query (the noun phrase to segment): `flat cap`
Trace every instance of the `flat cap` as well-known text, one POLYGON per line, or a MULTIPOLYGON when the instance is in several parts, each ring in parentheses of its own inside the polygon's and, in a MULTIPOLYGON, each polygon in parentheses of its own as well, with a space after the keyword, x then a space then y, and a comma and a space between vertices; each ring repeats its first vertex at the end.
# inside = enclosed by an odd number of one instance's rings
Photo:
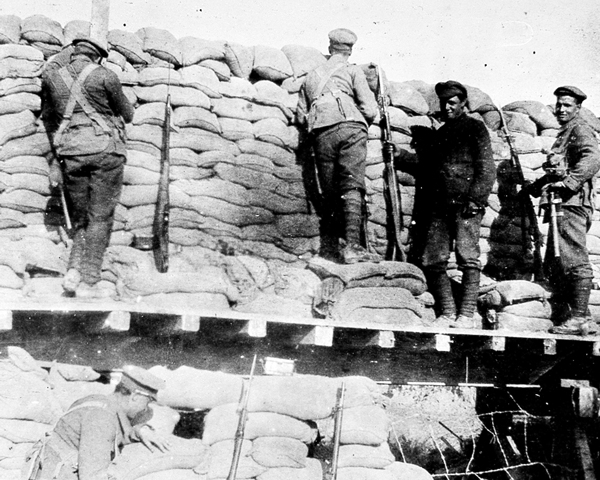
POLYGON ((448 99, 457 96, 464 98, 467 98, 468 94, 466 87, 460 83, 452 80, 449 80, 445 82, 440 82, 435 85, 435 91, 437 95, 440 99, 448 99))
POLYGON ((131 391, 146 395, 156 400, 158 390, 165 389, 165 381, 157 377, 143 368, 131 365, 127 365, 123 367, 123 375, 120 383, 131 391))
POLYGON ((562 86, 557 88, 554 92, 554 96, 559 96, 566 95, 571 96, 579 100, 579 102, 583 102, 587 97, 587 96, 583 91, 578 88, 574 86, 562 86))
POLYGON ((108 57, 108 53, 107 48, 98 41, 90 38, 83 37, 80 37, 73 39, 72 44, 76 46, 80 44, 83 44, 95 50, 101 57, 106 58, 108 57))
POLYGON ((330 42, 330 46, 338 50, 351 51, 353 46, 357 42, 357 37, 355 33, 348 29, 344 28, 339 28, 331 31, 328 35, 330 42))

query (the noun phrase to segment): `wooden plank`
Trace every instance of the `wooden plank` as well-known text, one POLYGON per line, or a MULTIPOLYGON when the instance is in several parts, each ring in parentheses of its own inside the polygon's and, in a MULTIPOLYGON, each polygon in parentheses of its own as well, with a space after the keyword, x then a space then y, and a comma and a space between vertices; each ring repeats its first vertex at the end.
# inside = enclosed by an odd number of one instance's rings
POLYGON ((557 343, 556 339, 544 339, 543 342, 543 350, 545 355, 556 355, 557 353, 557 343))
POLYGON ((109 20, 110 0, 92 0, 91 20, 90 31, 90 37, 98 41, 102 44, 106 44, 107 40, 108 28, 109 20))
POLYGON ((503 352, 506 348, 506 337, 490 337, 486 342, 486 343, 485 347, 490 350, 503 352))
POLYGON ((593 459, 590 448, 587 435, 581 423, 574 426, 574 438, 579 460, 581 476, 582 480, 596 480, 596 478, 593 459))
POLYGON ((131 322, 131 315, 129 312, 119 311, 112 311, 114 312, 109 312, 105 315, 100 315, 96 317, 96 322, 92 319, 85 322, 85 328, 87 331, 98 332, 123 332, 129 330, 131 322))
POLYGON ((310 345, 330 347, 333 345, 333 335, 334 331, 333 327, 316 326, 312 327, 299 329, 291 338, 292 343, 299 345, 310 345))
POLYGON ((448 335, 440 334, 436 334, 435 337, 435 348, 437 351, 446 352, 450 352, 451 348, 450 346, 452 342, 452 338, 448 335))
POLYGON ((267 336, 267 321, 263 319, 258 319, 256 320, 252 320, 241 322, 241 327, 239 331, 240 334, 255 338, 263 338, 267 336))
POLYGON ((343 330, 338 329, 336 333, 340 334, 335 340, 348 347, 358 348, 371 347, 376 347, 389 349, 394 348, 396 344, 395 333, 391 331, 385 331, 343 330))
POLYGON ((12 329, 13 325, 13 312, 9 310, 0 310, 0 331, 8 331, 12 329))
POLYGON ((600 356, 600 341, 596 341, 593 343, 592 350, 592 355, 595 356, 600 356))

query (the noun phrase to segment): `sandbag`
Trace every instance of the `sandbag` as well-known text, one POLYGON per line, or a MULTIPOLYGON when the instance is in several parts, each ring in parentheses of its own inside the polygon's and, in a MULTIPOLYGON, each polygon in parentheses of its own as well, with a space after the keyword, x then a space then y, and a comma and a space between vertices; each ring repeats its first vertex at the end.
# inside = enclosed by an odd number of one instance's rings
POLYGON ((21 37, 30 42, 42 42, 60 46, 64 45, 64 38, 63 29, 60 23, 43 15, 32 15, 22 20, 21 25, 21 37))
POLYGON ((465 85, 467 90, 468 98, 468 107, 471 112, 476 112, 480 111, 485 112, 493 108, 494 103, 489 95, 478 88, 467 85, 465 85))
MULTIPOLYGON (((208 479, 222 479, 227 478, 233 458, 234 440, 224 440, 210 446, 209 453, 210 456, 208 470, 208 479)), ((253 478, 258 476, 268 469, 260 465, 249 455, 252 445, 251 441, 243 440, 236 478, 243 479, 253 478)))
POLYGON ((179 38, 178 44, 182 57, 182 65, 187 66, 197 64, 207 59, 216 60, 223 60, 225 57, 225 46, 224 42, 220 41, 205 40, 190 36, 179 38))
POLYGON ((143 50, 143 40, 136 34, 121 30, 115 29, 109 31, 107 38, 110 47, 116 50, 127 58, 127 61, 134 65, 144 65, 150 63, 151 57, 148 53, 143 50))
POLYGON ((183 366, 173 371, 162 372, 154 368, 149 370, 166 381, 166 388, 159 391, 158 396, 159 403, 177 409, 182 408, 204 410, 208 410, 220 405, 231 403, 238 403, 242 388, 242 381, 240 377, 219 372, 205 371, 183 366))
POLYGON ((200 90, 191 87, 173 86, 169 86, 165 84, 158 84, 150 87, 138 86, 134 87, 134 91, 139 100, 145 102, 166 102, 167 94, 171 94, 171 105, 175 108, 181 106, 201 107, 210 110, 211 102, 208 96, 200 90))
POLYGON ((32 93, 39 94, 41 91, 41 78, 36 78, 20 77, 18 78, 5 78, 0 80, 0 95, 4 96, 19 93, 32 93))
POLYGON ((302 468, 306 466, 306 460, 308 453, 308 447, 302 442, 298 440, 284 437, 269 436, 256 438, 252 443, 252 448, 249 454, 257 463, 265 467, 272 468, 288 467, 295 468, 302 468))
MULTIPOLYGON (((41 100, 39 95, 28 93, 18 93, 0 97, 0 117, 9 114, 15 114, 26 111, 39 111, 41 107, 41 100)), ((35 133, 35 130, 30 133, 35 133)))
POLYGON ((256 139, 268 142, 294 151, 298 146, 298 130, 294 127, 288 127, 287 123, 275 118, 261 119, 253 124, 253 133, 256 139))
POLYGON ((132 123, 135 125, 140 125, 145 124, 154 125, 162 127, 164 125, 165 113, 165 103, 161 102, 150 102, 141 105, 135 109, 132 123))
POLYGON ((239 154, 239 148, 237 144, 223 138, 219 135, 204 130, 193 128, 182 128, 178 131, 171 134, 171 142, 172 148, 188 148, 196 152, 205 152, 218 150, 235 155, 239 154))
POLYGON ((224 61, 218 60, 207 59, 200 62, 199 65, 210 69, 214 71, 218 78, 220 82, 229 82, 231 78, 231 71, 227 64, 224 61))
MULTIPOLYGON (((274 437, 283 437, 295 439, 308 444, 313 442, 316 438, 317 433, 316 429, 310 427, 307 423, 290 416, 269 412, 250 412, 247 417, 247 421, 244 433, 244 438, 250 440, 265 436, 274 437)), ((239 419, 237 402, 214 407, 206 416, 204 422, 203 442, 209 445, 223 440, 234 439, 239 419)))
POLYGON ((166 67, 160 66, 149 66, 139 71, 138 76, 138 84, 142 86, 152 86, 164 84, 164 85, 177 86, 181 86, 181 70, 175 70, 170 66, 166 67))
POLYGON ((395 462, 386 468, 386 470, 392 474, 394 480, 433 480, 432 475, 428 473, 425 469, 417 465, 408 463, 400 462, 395 462))
POLYGON ((248 79, 252 71, 254 63, 254 50, 239 44, 230 42, 224 44, 224 55, 225 61, 229 67, 233 75, 244 79, 248 79))
POLYGON ((33 421, 9 419, 0 419, 0 437, 14 443, 32 443, 44 437, 44 435, 52 429, 51 425, 46 424, 33 421))
POLYGON ((222 294, 227 296, 229 300, 233 302, 237 300, 238 293, 223 271, 217 267, 205 267, 200 271, 192 273, 188 272, 173 272, 148 274, 148 272, 140 273, 130 273, 119 279, 117 290, 120 296, 128 298, 153 294, 177 292, 184 293, 204 292, 222 294))
MULTIPOLYGON (((290 317, 303 318, 311 318, 313 317, 310 305, 298 300, 283 297, 273 294, 258 292, 255 296, 235 306, 236 311, 245 313, 258 314, 278 315, 290 317)), ((264 254, 253 252, 260 256, 264 256, 264 254)))
MULTIPOLYGON (((338 389, 341 385, 342 378, 336 379, 311 375, 296 375, 292 377, 271 377, 267 376, 255 378, 247 409, 251 412, 274 412, 304 420, 312 420, 325 418, 329 416, 335 403, 338 389)), ((364 377, 344 377, 343 379, 346 384, 345 406, 370 405, 372 404, 377 387, 374 382, 364 377)))
POLYGON ((0 412, 0 418, 24 420, 29 420, 46 424, 51 424, 56 421, 63 411, 53 395, 49 385, 33 373, 24 372, 16 367, 9 361, 0 361, 0 383, 3 387, 0 393, 0 401, 2 405, 0 412))
POLYGON ((21 289, 24 284, 24 280, 19 276, 9 267, 4 265, 0 265, 0 287, 4 288, 15 289, 21 289))
POLYGON ((151 473, 138 478, 141 480, 174 480, 172 479, 181 480, 198 480, 199 476, 194 470, 184 469, 170 469, 165 471, 151 473))
POLYGON ((357 445, 341 445, 339 451, 338 468, 351 467, 377 468, 382 469, 391 465, 396 460, 387 443, 383 443, 379 446, 357 445))
POLYGON ((415 115, 426 115, 429 111, 429 106, 427 102, 420 92, 416 90, 413 86, 406 82, 398 82, 390 81, 389 84, 388 95, 392 106, 401 108, 415 115))
POLYGON ((146 423, 160 433, 166 435, 172 435, 175 428, 181 417, 177 411, 169 407, 151 403, 150 408, 152 411, 152 417, 146 423))
POLYGON ((193 65, 191 66, 185 67, 180 70, 181 76, 181 85, 198 89, 203 92, 209 97, 214 98, 219 98, 222 96, 219 92, 219 79, 213 70, 199 65, 193 65))
POLYGON ((497 283, 494 290, 500 294, 501 302, 503 306, 509 305, 516 303, 532 300, 541 300, 549 298, 549 293, 540 285, 524 280, 508 280, 497 283))
POLYGON ((505 306, 502 311, 517 316, 550 319, 552 312, 551 305, 547 302, 543 302, 535 300, 526 302, 505 306))
POLYGON ((98 382, 76 381, 68 381, 61 379, 58 380, 63 380, 62 382, 58 381, 53 382, 53 392, 56 399, 59 403, 63 411, 68 410, 73 404, 75 402, 85 397, 92 395, 111 395, 114 391, 114 385, 106 384, 98 382))
POLYGON ((0 44, 15 44, 19 43, 21 30, 21 21, 20 17, 13 15, 0 15, 0 44))
POLYGON ((314 458, 308 458, 306 461, 306 468, 288 468, 290 467, 274 468, 270 469, 257 477, 257 480, 323 480, 323 469, 320 461, 314 458))
POLYGON ((325 57, 317 48, 291 44, 282 47, 281 50, 286 56, 291 66, 294 77, 300 77, 308 73, 326 62, 325 57))
MULTIPOLYGON (((162 293, 147 295, 140 300, 141 305, 154 306, 158 309, 162 308, 167 304, 177 305, 182 312, 207 311, 216 311, 229 310, 230 306, 229 301, 227 296, 219 293, 209 293, 205 292, 185 293, 174 292, 170 293, 162 293)), ((171 218, 171 224, 177 224, 171 218)))
POLYGON ((541 102, 537 101, 515 101, 517 102, 512 102, 502 107, 502 111, 517 112, 528 115, 537 126, 539 130, 550 129, 558 129, 560 127, 552 111, 545 105, 541 102))
POLYGON ((222 130, 221 135, 228 140, 236 141, 244 139, 255 139, 254 128, 251 121, 233 118, 223 117, 219 119, 219 123, 222 130))
POLYGON ((261 105, 251 102, 243 98, 236 98, 224 97, 219 99, 212 99, 212 110, 217 116, 222 117, 236 118, 253 122, 271 118, 278 119, 287 124, 287 118, 281 109, 273 106, 261 105))
POLYGON ((504 118, 506 119, 508 131, 515 132, 525 133, 533 136, 537 135, 537 126, 530 118, 527 114, 521 113, 514 111, 508 111, 504 113, 504 118))
POLYGON ((581 106, 579 115, 595 132, 600 133, 600 121, 596 115, 592 111, 586 107, 581 106))
POLYGON ((125 445, 121 452, 109 467, 109 475, 122 480, 134 480, 155 472, 176 469, 192 469, 207 460, 207 450, 199 439, 185 439, 172 435, 167 438, 172 445, 171 450, 165 453, 159 452, 152 452, 144 445, 138 442, 125 445))
POLYGON ((237 144, 242 153, 253 154, 267 158, 273 161, 278 166, 287 167, 296 166, 296 159, 295 154, 285 149, 269 143, 256 140, 252 140, 240 140, 237 144))
MULTIPOLYGON (((12 140, 6 143, 0 151, 0 164, 14 157, 21 156, 45 156, 50 153, 51 149, 49 141, 46 133, 36 133, 36 134, 12 140)), ((9 97, 13 97, 16 95, 12 95, 9 97)))
POLYGON ((16 189, 14 190, 6 191, 0 194, 0 207, 12 208, 25 213, 36 212, 41 212, 45 211, 48 198, 41 195, 30 190, 22 189, 16 189))
POLYGON ((537 317, 528 317, 518 316, 505 312, 499 312, 496 318, 496 329, 499 330, 520 331, 533 332, 548 332, 554 325, 551 320, 537 317))
POLYGON ((79 20, 71 20, 65 24, 63 28, 64 40, 64 45, 70 45, 74 39, 79 38, 86 38, 90 36, 90 31, 91 25, 89 21, 79 20))
MULTIPOLYGON (((341 445, 363 445, 378 446, 387 441, 389 433, 389 420, 385 411, 381 406, 373 405, 365 406, 344 408, 343 415, 343 420, 340 438, 341 445)), ((319 430, 324 437, 328 439, 333 439, 334 420, 332 416, 318 422, 319 430)))
POLYGON ((254 46, 253 72, 262 78, 276 82, 292 76, 294 73, 287 57, 284 52, 277 48, 261 45, 254 46))
POLYGON ((142 50, 149 53, 153 56, 171 64, 177 68, 181 66, 182 62, 182 55, 176 38, 169 31, 152 27, 146 27, 138 30, 135 34, 142 39, 142 50))

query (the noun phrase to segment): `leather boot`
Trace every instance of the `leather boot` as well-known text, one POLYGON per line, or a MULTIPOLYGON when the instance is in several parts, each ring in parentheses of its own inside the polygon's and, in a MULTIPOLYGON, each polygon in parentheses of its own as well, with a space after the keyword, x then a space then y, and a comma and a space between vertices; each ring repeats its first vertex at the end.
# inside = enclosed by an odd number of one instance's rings
POLYGON ((351 264, 361 262, 378 262, 382 260, 379 255, 368 252, 360 243, 361 226, 362 218, 362 193, 358 190, 354 189, 344 193, 342 197, 345 223, 345 236, 346 244, 342 252, 343 261, 347 264, 351 264))
POLYGON ((439 313, 435 322, 437 326, 449 326, 455 322, 456 314, 456 307, 453 295, 451 283, 449 278, 445 271, 441 272, 435 271, 427 272, 427 281, 429 290, 434 297, 439 313))
POLYGON ((571 307, 571 317, 566 321, 551 329, 552 333, 563 334, 586 335, 593 334, 598 332, 598 325, 588 315, 588 309, 589 299, 592 287, 592 279, 582 279, 576 278, 572 282, 571 298, 569 302, 571 307))
POLYGON ((462 296, 460 306, 459 314, 455 322, 452 326, 456 328, 475 328, 475 321, 474 316, 477 306, 477 301, 479 292, 480 276, 480 272, 478 269, 470 268, 463 271, 462 282, 462 296))

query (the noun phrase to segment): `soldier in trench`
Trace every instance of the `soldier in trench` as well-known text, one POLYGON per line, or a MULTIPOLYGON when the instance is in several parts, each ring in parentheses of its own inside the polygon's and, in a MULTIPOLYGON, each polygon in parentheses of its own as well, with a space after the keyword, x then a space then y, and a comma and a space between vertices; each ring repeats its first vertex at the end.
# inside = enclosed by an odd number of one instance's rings
POLYGON ((120 448, 125 444, 140 441, 152 451, 157 450, 163 452, 170 450, 170 442, 147 424, 141 422, 133 427, 132 420, 142 418, 147 421, 151 418, 150 403, 156 400, 158 390, 164 388, 164 382, 147 371, 136 366, 125 366, 121 380, 111 395, 91 395, 76 401, 59 420, 50 434, 35 446, 29 457, 22 477, 26 480, 108 480, 108 468, 120 448))
POLYGON ((50 183, 52 187, 66 187, 70 201, 70 212, 73 222, 73 244, 63 285, 65 291, 78 297, 90 298, 101 297, 106 294, 99 287, 101 268, 104 253, 108 245, 112 228, 114 212, 121 190, 126 151, 124 122, 132 122, 134 110, 124 94, 119 80, 115 73, 100 65, 101 60, 109 55, 106 48, 93 39, 83 38, 73 40, 72 53, 65 65, 68 49, 59 54, 60 58, 49 63, 43 74, 43 120, 49 133, 56 154, 50 165, 50 183))
POLYGON ((320 209, 320 226, 321 242, 320 255, 327 259, 338 260, 340 256, 343 263, 372 262, 380 260, 379 256, 368 251, 362 246, 360 241, 365 187, 365 172, 367 149, 367 127, 378 115, 377 103, 361 67, 347 63, 357 39, 356 35, 348 29, 340 28, 330 32, 329 60, 308 74, 300 90, 297 112, 297 123, 305 129, 315 153, 318 177, 323 196, 320 209), (343 247, 340 252, 339 238, 343 237, 343 247))
MULTIPOLYGON (((524 186, 523 193, 538 197, 543 196, 541 203, 547 207, 550 194, 554 194, 558 199, 562 216, 558 219, 558 258, 553 251, 554 233, 551 228, 544 263, 545 271, 553 294, 552 303, 554 320, 559 323, 550 330, 558 334, 577 334, 585 335, 597 332, 597 324, 589 318, 588 306, 592 285, 593 274, 586 245, 586 235, 591 225, 594 208, 594 177, 600 169, 600 152, 597 139, 591 128, 580 116, 581 104, 587 97, 579 88, 572 86, 562 86, 553 91, 556 97, 555 114, 561 128, 544 165, 545 175, 531 184, 524 186)), ((549 220, 549 208, 546 208, 545 222, 549 220)))

